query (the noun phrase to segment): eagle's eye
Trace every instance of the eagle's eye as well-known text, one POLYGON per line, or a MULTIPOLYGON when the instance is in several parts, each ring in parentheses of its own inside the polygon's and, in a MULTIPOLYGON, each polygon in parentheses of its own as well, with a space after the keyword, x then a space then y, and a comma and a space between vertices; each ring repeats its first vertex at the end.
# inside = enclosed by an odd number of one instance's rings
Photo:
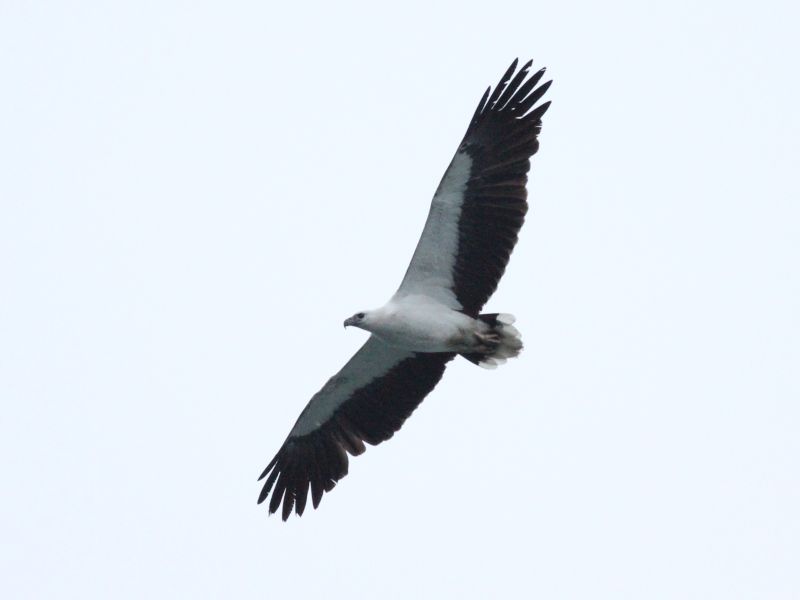
POLYGON ((365 315, 362 311, 355 316, 359 319, 363 319, 365 315))

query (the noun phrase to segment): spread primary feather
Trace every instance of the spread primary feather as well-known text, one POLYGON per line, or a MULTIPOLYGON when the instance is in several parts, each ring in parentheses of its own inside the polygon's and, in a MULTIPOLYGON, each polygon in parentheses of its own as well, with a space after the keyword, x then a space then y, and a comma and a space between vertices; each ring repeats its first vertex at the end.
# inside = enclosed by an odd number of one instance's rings
POLYGON ((350 455, 362 454, 366 444, 376 444, 391 438, 441 378, 448 362, 457 355, 490 369, 519 354, 523 346, 512 315, 479 312, 496 288, 508 262, 528 208, 526 186, 531 156, 537 152, 541 119, 550 103, 537 104, 551 83, 539 84, 545 69, 530 74, 531 61, 518 70, 516 59, 491 93, 487 90, 473 115, 465 135, 435 193, 425 227, 399 289, 383 307, 357 313, 344 322, 372 333, 356 355, 311 398, 283 445, 259 478, 265 480, 258 503, 269 499, 269 513, 280 511, 285 521, 293 511, 302 516, 310 493, 314 508, 347 472, 350 455))

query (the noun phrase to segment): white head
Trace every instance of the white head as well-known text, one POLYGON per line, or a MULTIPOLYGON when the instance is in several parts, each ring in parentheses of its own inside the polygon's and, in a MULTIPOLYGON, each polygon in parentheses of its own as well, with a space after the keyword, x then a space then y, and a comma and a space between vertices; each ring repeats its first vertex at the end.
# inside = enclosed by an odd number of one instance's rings
POLYGON ((367 330, 369 331, 372 320, 372 315, 370 311, 361 311, 344 321, 344 327, 352 326, 367 330))

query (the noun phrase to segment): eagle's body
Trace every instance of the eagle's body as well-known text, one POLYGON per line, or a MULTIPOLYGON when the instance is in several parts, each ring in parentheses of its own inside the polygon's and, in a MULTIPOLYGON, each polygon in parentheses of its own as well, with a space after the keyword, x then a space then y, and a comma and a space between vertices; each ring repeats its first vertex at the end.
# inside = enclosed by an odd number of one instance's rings
POLYGON ((417 352, 467 352, 475 346, 474 333, 485 330, 485 324, 445 305, 430 297, 422 294, 413 294, 397 298, 393 298, 383 307, 366 313, 366 320, 360 327, 371 332, 384 342, 397 348, 417 352))
POLYGON ((365 443, 375 445, 391 437, 441 379, 447 363, 459 354, 475 364, 491 368, 518 354, 523 346, 510 314, 481 314, 481 309, 498 286, 528 209, 526 186, 531 157, 537 150, 541 119, 550 102, 535 106, 551 82, 536 87, 545 70, 529 75, 530 61, 517 72, 515 60, 491 95, 488 89, 476 109, 466 134, 435 193, 424 229, 400 288, 382 308, 358 313, 344 322, 373 333, 351 360, 308 402, 283 445, 260 477, 266 479, 259 502, 271 495, 269 513, 281 507, 284 521, 293 510, 302 515, 310 492, 314 507, 348 471, 348 453, 355 456, 365 451, 365 443))

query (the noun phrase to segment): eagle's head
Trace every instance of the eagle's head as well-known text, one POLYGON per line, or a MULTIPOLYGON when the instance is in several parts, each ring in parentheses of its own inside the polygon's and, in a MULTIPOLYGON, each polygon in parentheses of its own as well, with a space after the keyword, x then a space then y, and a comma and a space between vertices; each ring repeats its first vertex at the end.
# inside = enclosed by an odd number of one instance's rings
POLYGON ((369 314, 367 311, 363 311, 357 313, 344 321, 344 327, 353 326, 365 329, 369 318, 369 314))

